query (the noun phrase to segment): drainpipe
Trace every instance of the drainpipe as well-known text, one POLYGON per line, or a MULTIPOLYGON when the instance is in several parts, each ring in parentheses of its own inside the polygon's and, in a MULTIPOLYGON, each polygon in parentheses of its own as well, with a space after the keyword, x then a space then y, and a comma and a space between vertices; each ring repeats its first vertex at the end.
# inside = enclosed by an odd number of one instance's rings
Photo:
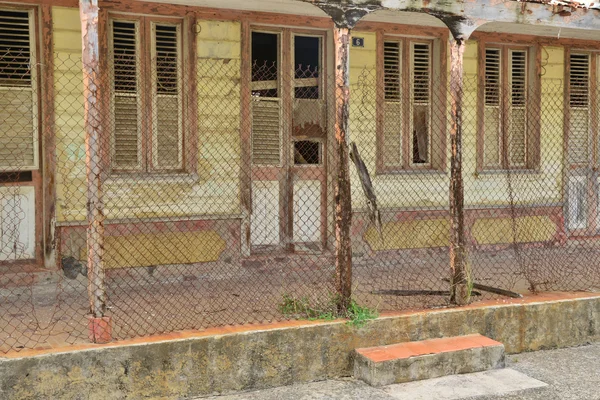
POLYGON ((105 279, 103 261, 104 243, 104 208, 102 195, 101 176, 100 142, 101 120, 98 91, 98 86, 100 82, 99 65, 98 10, 98 0, 79 0, 82 34, 83 93, 84 97, 84 116, 87 180, 87 259, 88 293, 90 305, 89 334, 90 340, 96 343, 111 341, 111 324, 110 318, 105 316, 106 310, 106 304, 105 279))
POLYGON ((337 174, 334 186, 335 214, 335 227, 336 249, 335 254, 336 276, 336 287, 339 298, 339 311, 344 312, 350 304, 352 292, 352 247, 350 232, 352 218, 351 191, 349 168, 348 130, 349 120, 349 52, 350 30, 347 26, 341 27, 334 27, 335 59, 335 141, 336 150, 335 154, 337 174))

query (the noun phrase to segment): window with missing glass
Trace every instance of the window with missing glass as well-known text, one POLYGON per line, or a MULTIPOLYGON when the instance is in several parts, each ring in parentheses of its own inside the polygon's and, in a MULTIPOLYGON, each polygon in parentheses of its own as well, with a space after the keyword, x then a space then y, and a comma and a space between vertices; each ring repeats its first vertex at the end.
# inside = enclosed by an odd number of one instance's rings
POLYGON ((440 70, 440 42, 436 40, 396 37, 385 37, 380 55, 382 71, 378 71, 380 77, 379 81, 382 86, 383 100, 380 104, 382 119, 378 132, 380 136, 378 152, 378 170, 388 172, 416 169, 443 169, 445 124, 442 119, 445 90, 442 90, 440 70))

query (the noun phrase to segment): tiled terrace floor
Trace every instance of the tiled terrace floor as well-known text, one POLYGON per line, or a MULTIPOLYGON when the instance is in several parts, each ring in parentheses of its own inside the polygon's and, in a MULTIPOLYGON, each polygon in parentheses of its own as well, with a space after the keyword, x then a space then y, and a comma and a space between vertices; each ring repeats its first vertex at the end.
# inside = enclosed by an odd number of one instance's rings
MULTIPOLYGON (((248 267, 236 262, 192 265, 179 265, 109 271, 107 277, 108 313, 114 320, 114 338, 119 340, 184 330, 201 331, 218 327, 246 324, 251 328, 257 325, 294 318, 294 315, 283 315, 280 309, 284 296, 300 299, 304 297, 316 308, 330 300, 334 289, 334 267, 327 257, 303 256, 288 256, 248 267)), ((75 279, 68 279, 62 273, 47 275, 43 283, 18 287, 9 279, 4 279, 0 289, 0 353, 32 349, 42 350, 63 347, 67 345, 88 343, 87 332, 88 297, 85 277, 81 274, 75 279)), ((539 290, 597 290, 600 286, 600 249, 580 246, 576 248, 533 248, 516 252, 512 249, 471 252, 470 257, 475 282, 525 293, 531 280, 537 282, 539 290)), ((448 290, 448 284, 442 280, 449 275, 446 249, 431 249, 389 253, 376 259, 356 256, 353 273, 354 297, 359 303, 386 312, 448 306, 447 297, 426 295, 396 296, 371 294, 378 290, 448 290)), ((506 300, 500 296, 483 292, 473 301, 506 300)))

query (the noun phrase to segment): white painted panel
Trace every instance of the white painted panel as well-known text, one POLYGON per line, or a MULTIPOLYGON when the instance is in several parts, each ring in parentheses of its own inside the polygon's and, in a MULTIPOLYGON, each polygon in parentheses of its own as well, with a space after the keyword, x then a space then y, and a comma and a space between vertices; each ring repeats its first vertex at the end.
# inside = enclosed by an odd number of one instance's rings
POLYGON ((568 211, 567 220, 569 230, 580 229, 585 229, 587 226, 587 217, 588 213, 587 208, 587 178, 584 176, 569 177, 568 190, 568 211))
POLYGON ((275 181, 255 181, 252 185, 252 201, 251 230, 251 245, 276 245, 280 242, 279 219, 279 182, 275 181))
POLYGON ((30 259, 35 257, 35 193, 33 187, 0 187, 0 261, 30 259))
POLYGON ((595 190, 597 191, 596 196, 596 217, 595 215, 596 221, 596 229, 600 231, 600 177, 598 177, 596 183, 595 190))
POLYGON ((295 243, 320 242, 321 238, 321 181, 295 181, 294 186, 293 200, 294 206, 294 230, 293 235, 295 243))

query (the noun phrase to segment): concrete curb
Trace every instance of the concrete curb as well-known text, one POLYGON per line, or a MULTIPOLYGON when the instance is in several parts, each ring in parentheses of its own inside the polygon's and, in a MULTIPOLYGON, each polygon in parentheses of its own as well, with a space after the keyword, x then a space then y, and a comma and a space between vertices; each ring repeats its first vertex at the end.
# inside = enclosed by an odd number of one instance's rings
POLYGON ((358 330, 342 321, 246 332, 192 337, 184 339, 123 345, 115 344, 93 347, 89 349, 45 354, 35 356, 0 359, 0 399, 17 399, 59 398, 64 399, 88 398, 111 399, 155 397, 173 399, 235 391, 265 388, 351 375, 353 368, 353 352, 356 348, 478 333, 503 343, 508 353, 581 345, 600 339, 600 296, 581 294, 577 296, 569 295, 540 296, 541 301, 526 301, 409 313, 378 318, 358 330))

